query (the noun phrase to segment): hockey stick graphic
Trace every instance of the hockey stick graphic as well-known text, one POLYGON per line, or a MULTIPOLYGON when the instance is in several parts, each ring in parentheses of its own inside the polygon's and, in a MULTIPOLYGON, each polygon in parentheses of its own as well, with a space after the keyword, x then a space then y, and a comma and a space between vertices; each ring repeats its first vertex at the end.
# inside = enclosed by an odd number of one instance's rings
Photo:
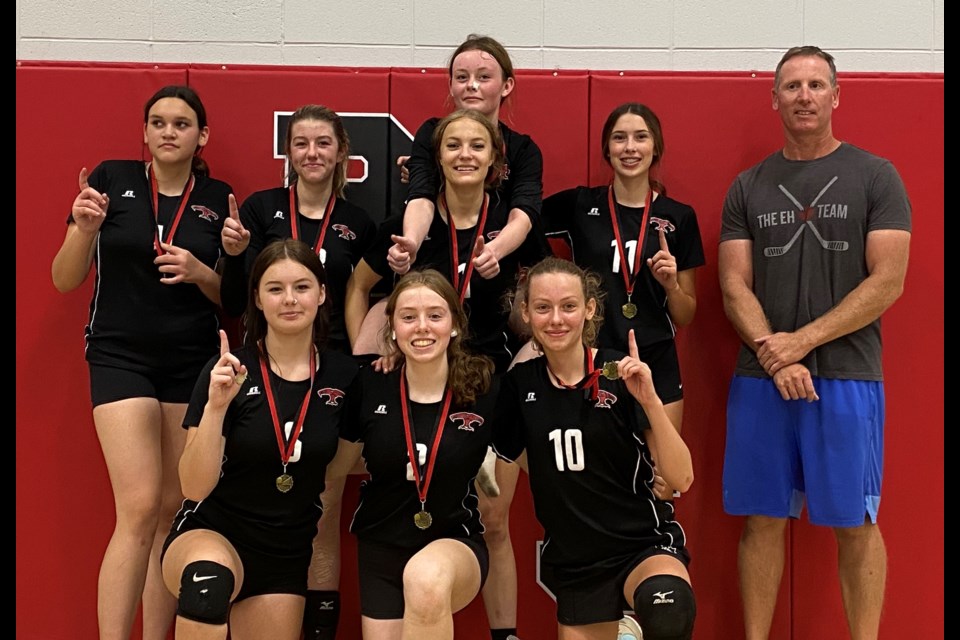
POLYGON ((793 245, 803 232, 804 226, 800 225, 794 235, 785 245, 769 247, 765 248, 763 252, 765 257, 779 257, 786 253, 793 245))
MULTIPOLYGON (((805 209, 782 184, 778 186, 797 208, 803 218, 808 218, 812 214, 812 210, 820 199, 839 177, 835 175, 818 194, 809 207, 805 209)), ((836 251, 846 251, 849 244, 845 241, 828 241, 822 238, 818 231, 809 219, 805 219, 806 223, 814 233, 819 243, 824 249, 836 251)), ((785 254, 792 246, 800 235, 804 227, 801 225, 798 230, 788 243, 779 247, 766 247, 763 254, 767 257, 776 257, 785 254)))
POLYGON ((811 229, 822 247, 827 250, 834 251, 846 251, 850 244, 846 241, 838 240, 833 240, 829 241, 824 239, 809 219, 806 223, 811 229))

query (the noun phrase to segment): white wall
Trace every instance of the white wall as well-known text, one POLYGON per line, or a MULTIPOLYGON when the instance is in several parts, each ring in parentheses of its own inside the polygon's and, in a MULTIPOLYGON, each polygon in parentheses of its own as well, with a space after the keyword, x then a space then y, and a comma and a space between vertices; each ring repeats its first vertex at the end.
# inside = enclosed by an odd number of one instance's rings
POLYGON ((453 48, 471 31, 493 36, 507 46, 517 68, 544 68, 638 70, 772 70, 784 50, 797 44, 815 44, 836 55, 840 71, 944 72, 944 0, 532 0, 392 0, 386 1, 338 0, 17 0, 17 60, 107 61, 346 66, 443 66, 453 48))

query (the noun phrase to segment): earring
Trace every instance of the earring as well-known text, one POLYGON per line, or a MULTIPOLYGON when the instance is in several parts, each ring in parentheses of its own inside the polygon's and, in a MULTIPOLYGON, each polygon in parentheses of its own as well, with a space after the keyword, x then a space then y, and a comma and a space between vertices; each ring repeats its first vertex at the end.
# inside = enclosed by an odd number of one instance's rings
POLYGON ((394 341, 396 341, 396 332, 394 331, 392 331, 391 335, 391 339, 394 341))
POLYGON ((455 329, 451 331, 450 336, 452 337, 456 337, 458 334, 457 330, 455 329))

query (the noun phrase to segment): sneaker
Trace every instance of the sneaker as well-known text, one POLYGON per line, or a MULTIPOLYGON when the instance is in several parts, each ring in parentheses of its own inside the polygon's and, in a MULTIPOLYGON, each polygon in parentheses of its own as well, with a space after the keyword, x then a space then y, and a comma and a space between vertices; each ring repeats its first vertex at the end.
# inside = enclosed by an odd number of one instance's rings
POLYGON ((640 627, 635 619, 629 616, 624 616, 619 623, 618 636, 618 640, 643 640, 643 635, 640 627))

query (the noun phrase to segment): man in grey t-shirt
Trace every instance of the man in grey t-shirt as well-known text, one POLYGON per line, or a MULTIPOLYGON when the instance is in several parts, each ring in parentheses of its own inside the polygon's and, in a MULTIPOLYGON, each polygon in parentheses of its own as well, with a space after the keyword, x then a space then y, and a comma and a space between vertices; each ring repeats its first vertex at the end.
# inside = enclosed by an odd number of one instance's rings
POLYGON ((844 605, 852 637, 877 637, 886 575, 886 553, 877 520, 882 472, 884 410, 879 316, 901 295, 907 266, 911 208, 902 182, 892 163, 833 137, 831 112, 840 105, 834 57, 814 46, 787 50, 776 69, 772 106, 781 116, 785 146, 735 179, 724 202, 718 264, 726 314, 743 341, 728 401, 723 493, 726 513, 746 516, 739 547, 740 580, 747 640, 769 636, 784 559, 784 534, 787 517, 798 518, 806 501, 811 523, 833 528, 838 542, 844 605))

